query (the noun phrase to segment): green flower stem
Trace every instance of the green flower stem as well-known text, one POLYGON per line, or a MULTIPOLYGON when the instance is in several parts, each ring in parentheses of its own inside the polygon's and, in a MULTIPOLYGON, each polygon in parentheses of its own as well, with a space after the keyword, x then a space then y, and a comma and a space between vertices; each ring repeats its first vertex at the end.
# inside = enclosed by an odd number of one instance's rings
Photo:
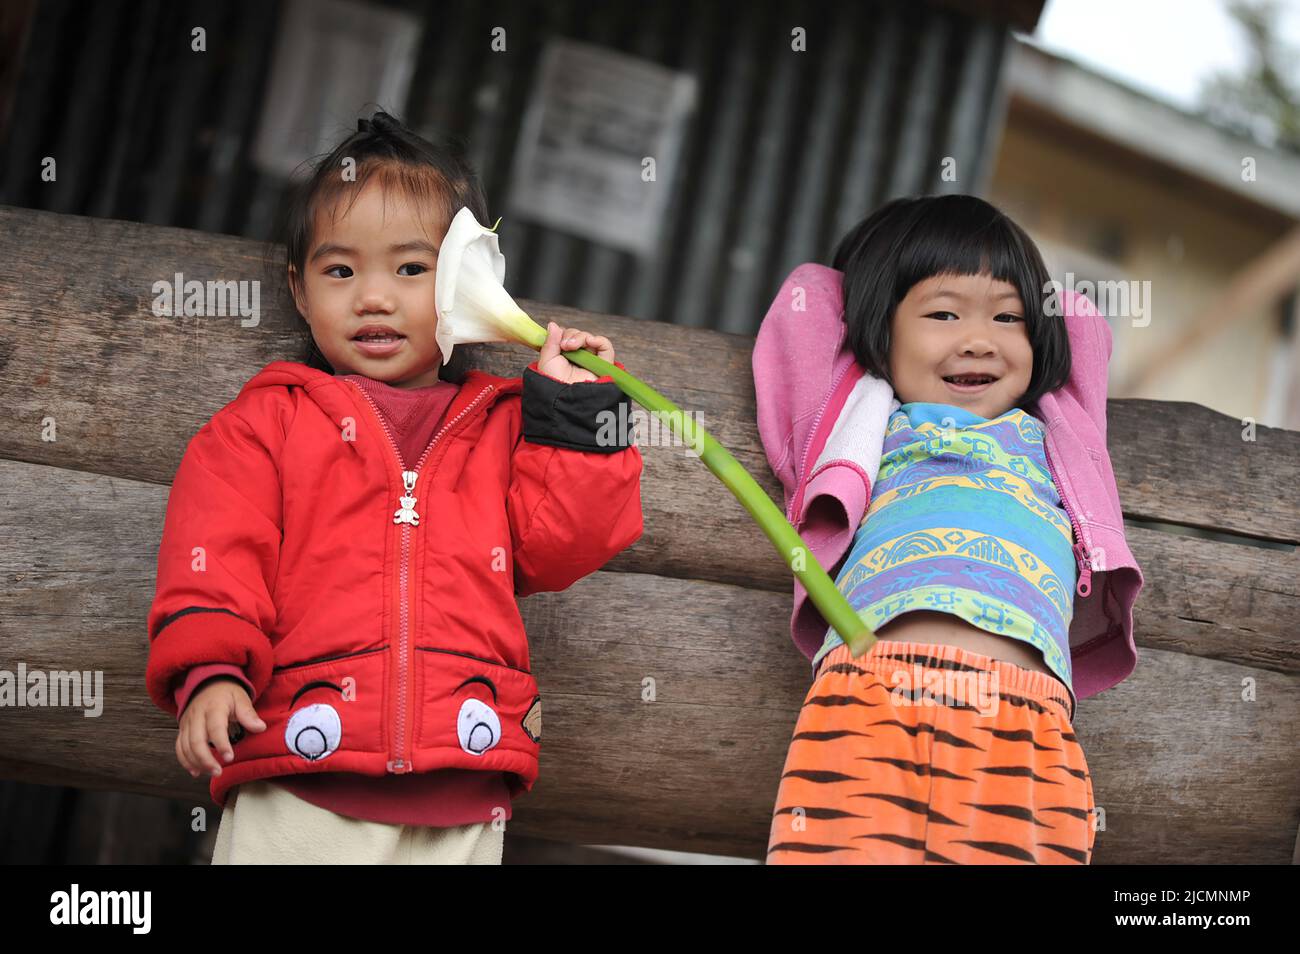
POLYGON ((855 657, 870 649, 877 638, 843 595, 785 516, 752 477, 725 448, 670 401, 632 375, 585 349, 561 352, 570 361, 600 376, 611 376, 624 393, 671 427, 678 436, 692 448, 703 448, 699 455, 708 468, 733 494, 751 515, 804 586, 816 608, 846 643, 855 657))

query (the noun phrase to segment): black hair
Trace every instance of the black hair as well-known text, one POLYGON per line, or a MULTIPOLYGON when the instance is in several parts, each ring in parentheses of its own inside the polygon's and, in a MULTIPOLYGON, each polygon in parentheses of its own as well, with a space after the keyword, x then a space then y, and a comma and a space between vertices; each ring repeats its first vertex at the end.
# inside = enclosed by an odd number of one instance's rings
MULTIPOLYGON (((466 146, 462 139, 434 132, 429 139, 416 134, 395 117, 380 109, 368 120, 358 119, 357 130, 341 141, 330 153, 306 164, 306 174, 292 179, 277 218, 274 240, 277 244, 275 271, 282 277, 289 308, 297 313, 287 268, 292 265, 300 281, 304 273, 317 214, 334 206, 335 201, 347 195, 349 210, 371 178, 377 176, 385 190, 399 190, 408 196, 420 212, 433 211, 442 217, 444 230, 459 210, 468 207, 482 224, 488 221, 487 203, 477 173, 466 157, 466 146), (282 258, 278 253, 278 244, 283 246, 282 258)), ((305 318, 299 313, 306 365, 333 374, 334 370, 318 349, 305 318)), ((465 345, 455 347, 451 359, 438 371, 441 379, 461 383, 469 362, 465 345)), ((442 235, 433 238, 439 244, 442 235)))
POLYGON ((833 253, 832 267, 843 272, 844 320, 848 326, 847 339, 860 366, 894 386, 889 370, 892 320, 899 304, 915 284, 938 275, 989 275, 1015 286, 1024 307, 1026 328, 1033 353, 1033 368, 1028 389, 1016 404, 1024 409, 1068 380, 1072 363, 1067 330, 1058 301, 1048 308, 1049 297, 1057 294, 1040 253, 1030 237, 1011 218, 983 199, 970 195, 952 194, 891 199, 844 235, 833 253))

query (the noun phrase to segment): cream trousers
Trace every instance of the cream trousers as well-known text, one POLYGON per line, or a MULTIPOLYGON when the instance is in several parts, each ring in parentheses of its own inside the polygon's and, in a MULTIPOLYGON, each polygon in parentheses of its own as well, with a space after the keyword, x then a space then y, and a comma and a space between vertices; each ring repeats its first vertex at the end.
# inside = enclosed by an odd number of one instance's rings
POLYGON ((444 828, 384 823, 343 816, 300 799, 287 790, 264 779, 242 784, 230 791, 220 822, 211 864, 501 864, 504 830, 494 830, 491 821, 444 828))

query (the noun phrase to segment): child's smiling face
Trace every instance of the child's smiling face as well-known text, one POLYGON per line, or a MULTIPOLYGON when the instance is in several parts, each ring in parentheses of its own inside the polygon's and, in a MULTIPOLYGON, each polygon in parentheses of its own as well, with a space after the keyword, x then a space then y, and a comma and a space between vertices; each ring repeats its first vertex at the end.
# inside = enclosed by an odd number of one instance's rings
POLYGON ((1033 353, 1025 322, 1023 304, 1015 286, 987 275, 938 275, 914 284, 896 309, 891 326, 890 372, 899 403, 926 402, 954 405, 991 420, 1016 406, 1029 387, 1033 369, 1033 353), (944 378, 969 374, 988 375, 996 380, 978 387, 958 387, 944 378))
POLYGON ((442 359, 436 340, 435 280, 438 248, 448 225, 440 211, 424 218, 438 218, 429 231, 406 195, 391 190, 386 193, 377 181, 371 180, 348 209, 345 201, 338 204, 334 214, 318 213, 301 284, 291 281, 297 307, 308 323, 318 348, 337 373, 359 373, 404 389, 436 384, 442 359), (369 325, 383 325, 401 337, 395 345, 365 344, 355 339, 359 332, 369 325))

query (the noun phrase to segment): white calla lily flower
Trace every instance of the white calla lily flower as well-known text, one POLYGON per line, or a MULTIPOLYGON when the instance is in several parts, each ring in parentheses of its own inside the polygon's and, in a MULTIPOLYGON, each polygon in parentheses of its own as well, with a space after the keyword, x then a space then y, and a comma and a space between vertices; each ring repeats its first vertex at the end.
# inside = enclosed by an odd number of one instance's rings
POLYGON ((498 234, 477 221, 470 209, 462 208, 453 219, 439 251, 435 277, 435 303, 438 316, 436 339, 446 365, 455 345, 492 342, 517 342, 539 350, 547 336, 546 331, 521 309, 504 289, 505 259, 499 248, 498 234))
MULTIPOLYGON (((584 348, 563 353, 568 360, 598 375, 608 375, 623 392, 674 429, 751 514, 793 572, 803 582, 813 603, 849 646, 853 656, 859 656, 875 643, 875 635, 832 581, 809 548, 766 493, 725 448, 668 399, 631 374, 584 348)), ((516 342, 540 351, 548 333, 520 308, 504 288, 505 263, 496 232, 481 225, 468 208, 461 209, 453 219, 439 251, 435 280, 435 303, 438 316, 436 339, 446 364, 456 343, 516 342)))

